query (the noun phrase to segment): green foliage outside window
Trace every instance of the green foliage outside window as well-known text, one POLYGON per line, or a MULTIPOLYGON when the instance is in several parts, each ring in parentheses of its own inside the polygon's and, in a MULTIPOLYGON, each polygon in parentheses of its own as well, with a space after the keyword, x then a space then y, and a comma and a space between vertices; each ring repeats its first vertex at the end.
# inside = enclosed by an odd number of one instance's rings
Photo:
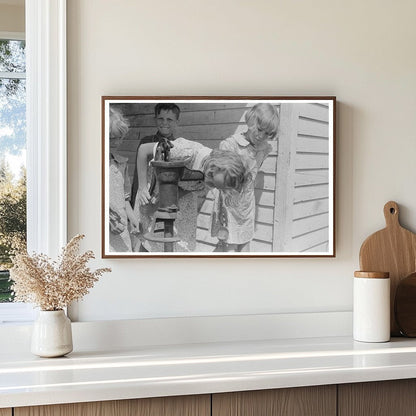
POLYGON ((7 270, 12 266, 11 259, 14 250, 25 245, 26 241, 26 176, 25 171, 22 167, 21 177, 17 182, 13 180, 13 176, 10 171, 6 162, 3 160, 0 164, 0 262, 0 302, 7 302, 11 300, 12 296, 10 289, 9 275, 7 270))
POLYGON ((20 168, 20 172, 12 171, 10 164, 15 165, 17 160, 21 161, 26 144, 26 99, 25 60, 25 42, 14 40, 0 40, 0 72, 7 74, 0 79, 0 302, 9 302, 12 298, 8 269, 12 266, 11 257, 15 248, 26 245, 26 173, 24 165, 20 168))
POLYGON ((13 300, 13 295, 10 286, 11 283, 9 279, 9 271, 7 270, 1 270, 0 273, 0 303, 2 303, 9 302, 13 300))

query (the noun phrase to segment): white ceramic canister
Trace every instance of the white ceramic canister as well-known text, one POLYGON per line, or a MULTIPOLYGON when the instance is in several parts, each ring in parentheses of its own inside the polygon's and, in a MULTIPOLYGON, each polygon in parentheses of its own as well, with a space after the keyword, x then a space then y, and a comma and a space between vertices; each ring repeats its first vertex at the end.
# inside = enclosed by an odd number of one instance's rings
POLYGON ((353 336, 354 340, 364 342, 386 342, 390 340, 390 280, 388 272, 375 272, 355 271, 354 276, 353 311, 353 336))

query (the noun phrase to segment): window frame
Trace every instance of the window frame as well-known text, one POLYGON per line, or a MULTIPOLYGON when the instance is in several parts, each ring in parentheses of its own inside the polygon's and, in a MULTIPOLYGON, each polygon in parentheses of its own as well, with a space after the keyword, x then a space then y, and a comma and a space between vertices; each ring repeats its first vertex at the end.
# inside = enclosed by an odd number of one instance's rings
MULTIPOLYGON (((27 141, 27 243, 29 252, 41 252, 55 258, 67 241, 67 91, 66 56, 66 0, 25 0, 25 34, 17 32, 13 35, 26 37, 26 57, 27 105, 26 109, 27 141)), ((12 323, 33 320, 35 314, 31 305, 8 303, 0 305, 0 323, 12 323)), ((1 33, 11 36, 11 32, 1 33)))
POLYGON ((27 130, 28 156, 27 165, 28 185, 28 251, 40 251, 55 258, 67 239, 67 156, 66 141, 67 130, 66 117, 67 108, 66 75, 66 0, 26 0, 26 38, 27 60, 26 66, 27 78, 27 130))

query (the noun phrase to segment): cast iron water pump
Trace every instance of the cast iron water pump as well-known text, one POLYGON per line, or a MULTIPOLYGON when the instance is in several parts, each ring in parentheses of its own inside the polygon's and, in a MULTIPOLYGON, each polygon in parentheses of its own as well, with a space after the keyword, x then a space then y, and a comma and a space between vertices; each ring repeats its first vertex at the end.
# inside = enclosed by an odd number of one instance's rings
POLYGON ((154 160, 150 162, 154 170, 149 191, 151 195, 154 193, 157 182, 159 195, 158 202, 158 208, 153 217, 150 231, 144 235, 144 238, 150 241, 163 243, 164 247, 164 252, 174 252, 174 243, 179 242, 180 238, 176 235, 174 225, 179 211, 178 194, 179 181, 195 181, 199 182, 203 180, 203 173, 196 171, 190 171, 184 167, 189 158, 170 160, 170 150, 174 145, 167 139, 163 139, 158 142, 154 160))

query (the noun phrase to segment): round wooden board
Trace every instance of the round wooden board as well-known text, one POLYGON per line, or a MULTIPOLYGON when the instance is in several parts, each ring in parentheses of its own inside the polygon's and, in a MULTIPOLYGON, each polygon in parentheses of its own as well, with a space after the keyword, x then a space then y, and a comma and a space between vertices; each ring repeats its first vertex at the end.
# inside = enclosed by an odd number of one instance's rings
POLYGON ((408 337, 416 337, 416 271, 401 280, 397 287, 395 298, 394 309, 396 322, 402 334, 408 337))
POLYGON ((384 214, 386 222, 386 227, 369 236, 363 243, 360 250, 360 269, 363 271, 378 271, 389 272, 390 276, 391 290, 391 335, 396 336, 400 335, 399 329, 395 322, 394 315, 394 302, 396 289, 401 280, 413 272, 415 272, 416 256, 416 234, 415 234, 401 226, 399 220, 399 207, 397 203, 393 201, 388 201, 384 207, 384 214))

